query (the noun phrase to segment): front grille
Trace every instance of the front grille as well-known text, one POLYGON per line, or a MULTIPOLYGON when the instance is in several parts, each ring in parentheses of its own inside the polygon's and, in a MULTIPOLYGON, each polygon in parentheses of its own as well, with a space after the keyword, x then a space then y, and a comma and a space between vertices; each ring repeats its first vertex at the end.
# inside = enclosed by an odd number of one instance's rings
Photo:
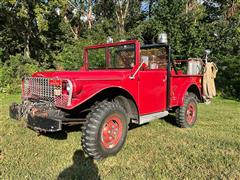
POLYGON ((53 103, 57 106, 59 107, 63 107, 63 108, 70 105, 72 96, 71 98, 72 91, 68 94, 63 94, 62 87, 62 85, 63 81, 67 81, 66 82, 71 84, 72 85, 70 80, 54 79, 45 78, 37 77, 25 77, 23 81, 23 87, 22 92, 24 100, 25 99, 30 99, 43 100, 48 101, 53 103))

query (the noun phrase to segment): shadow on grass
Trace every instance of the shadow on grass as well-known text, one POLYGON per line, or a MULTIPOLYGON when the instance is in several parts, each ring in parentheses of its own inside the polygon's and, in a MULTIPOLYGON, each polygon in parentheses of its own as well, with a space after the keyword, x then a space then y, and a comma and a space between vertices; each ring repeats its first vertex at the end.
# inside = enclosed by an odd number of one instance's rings
POLYGON ((78 150, 76 151, 75 151, 72 160, 73 158, 73 164, 69 167, 63 170, 59 175, 57 179, 57 180, 70 179, 100 179, 98 168, 94 162, 92 158, 86 157, 85 156, 83 151, 82 150, 78 150))
POLYGON ((58 140, 66 140, 68 136, 68 133, 73 132, 80 132, 81 130, 82 125, 75 125, 73 126, 64 126, 62 131, 51 133, 52 132, 48 133, 42 134, 43 135, 50 138, 58 140))
MULTIPOLYGON (((83 131, 81 129, 82 125, 75 125, 71 126, 64 126, 62 131, 56 132, 52 132, 40 134, 42 135, 52 139, 59 140, 66 140, 68 136, 68 133, 75 132, 79 132, 83 131)), ((129 125, 129 130, 133 130, 133 129, 148 125, 149 123, 144 124, 140 125, 131 123, 129 125)))
POLYGON ((128 128, 129 131, 134 129, 139 128, 143 126, 146 126, 150 123, 140 124, 142 125, 131 123, 129 125, 129 130, 128 128))
POLYGON ((164 121, 174 126, 177 126, 176 121, 176 116, 175 116, 171 114, 170 114, 167 116, 162 118, 164 121))
MULTIPOLYGON (((75 125, 71 126, 64 126, 62 131, 58 132, 50 133, 43 134, 43 135, 53 139, 60 140, 66 140, 68 135, 68 133, 73 132, 81 132, 81 129, 82 125, 75 125)), ((174 126, 177 126, 176 121, 176 117, 174 115, 170 114, 169 115, 163 118, 160 119, 162 119, 166 122, 174 126)), ((146 126, 150 123, 147 123, 140 125, 132 123, 130 123, 129 126, 129 131, 134 129, 139 128, 143 126, 146 126)))

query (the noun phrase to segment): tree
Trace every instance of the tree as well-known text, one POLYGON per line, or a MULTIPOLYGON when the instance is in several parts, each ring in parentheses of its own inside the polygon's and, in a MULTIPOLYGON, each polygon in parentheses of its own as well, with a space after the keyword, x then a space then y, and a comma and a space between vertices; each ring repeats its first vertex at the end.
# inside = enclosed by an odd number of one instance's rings
POLYGON ((120 34, 124 34, 125 32, 125 24, 127 16, 129 12, 129 8, 130 0, 114 0, 115 6, 116 4, 116 9, 115 14, 116 12, 117 21, 118 29, 120 34))
MULTIPOLYGON (((144 43, 155 43, 159 33, 166 32, 170 43, 174 50, 174 55, 181 55, 186 58, 201 56, 207 48, 212 50, 212 57, 216 57, 214 61, 218 63, 220 76, 217 78, 218 85, 223 93, 229 95, 240 96, 237 92, 238 84, 240 84, 237 71, 240 53, 240 0, 184 0, 180 1, 176 0, 119 0, 37 0, 0 0, 0 77, 4 77, 4 79, 10 79, 23 73, 14 71, 31 72, 23 70, 24 68, 35 67, 50 69, 60 68, 69 69, 77 69, 82 61, 81 55, 83 45, 105 42, 108 36, 113 37, 114 41, 125 39, 138 39, 144 43), (7 69, 9 69, 7 76, 1 76, 7 69), (232 80, 228 82, 225 77, 232 80)), ((6 81, 0 80, 6 85, 6 81)))

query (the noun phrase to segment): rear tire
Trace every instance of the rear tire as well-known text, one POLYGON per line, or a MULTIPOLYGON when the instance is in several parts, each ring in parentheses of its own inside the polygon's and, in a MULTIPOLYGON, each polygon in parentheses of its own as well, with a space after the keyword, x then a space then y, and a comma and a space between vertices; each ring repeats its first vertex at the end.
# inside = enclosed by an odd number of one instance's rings
POLYGON ((197 118, 197 102, 196 95, 192 93, 187 93, 184 100, 184 105, 180 107, 176 110, 176 123, 179 127, 184 128, 186 128, 193 127, 196 122, 197 118))
POLYGON ((104 101, 99 103, 94 107, 93 107, 91 111, 87 116, 87 120, 83 127, 82 139, 81 141, 84 152, 91 157, 95 159, 102 159, 109 156, 114 155, 120 151, 124 144, 126 139, 128 128, 128 124, 129 120, 123 107, 117 102, 112 102, 104 101))

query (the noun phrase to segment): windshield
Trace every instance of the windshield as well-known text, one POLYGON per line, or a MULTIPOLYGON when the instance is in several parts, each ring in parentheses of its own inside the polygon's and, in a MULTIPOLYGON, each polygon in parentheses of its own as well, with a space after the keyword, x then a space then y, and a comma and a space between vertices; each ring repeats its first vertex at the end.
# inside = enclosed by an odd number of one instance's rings
POLYGON ((129 44, 125 45, 122 45, 106 47, 97 48, 92 49, 88 49, 88 57, 89 69, 130 69, 134 67, 135 65, 135 44, 129 44))

